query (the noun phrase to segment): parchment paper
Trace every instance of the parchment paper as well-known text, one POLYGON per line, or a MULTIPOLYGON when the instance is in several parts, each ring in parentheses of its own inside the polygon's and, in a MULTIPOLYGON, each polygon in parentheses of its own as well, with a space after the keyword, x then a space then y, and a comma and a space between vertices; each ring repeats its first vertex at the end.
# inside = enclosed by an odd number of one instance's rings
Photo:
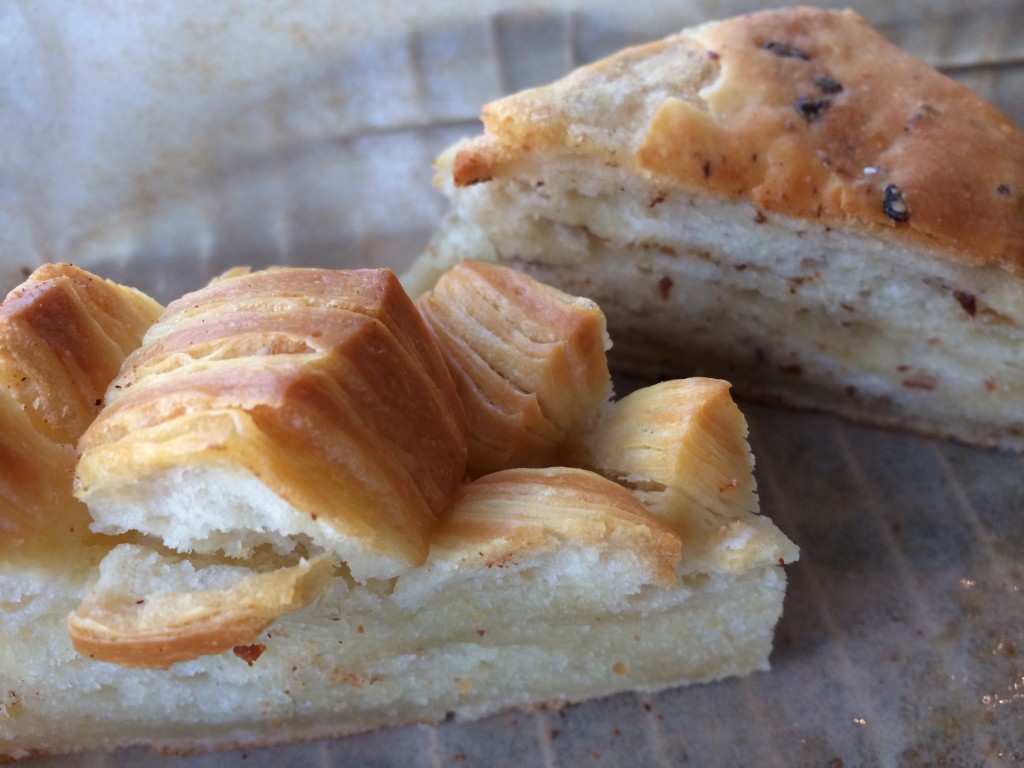
MULTIPOLYGON (((43 261, 70 261, 168 300, 234 265, 407 266, 447 207, 430 185, 432 160, 451 141, 477 132, 479 107, 504 93, 546 81, 627 44, 664 36, 688 24, 779 3, 716 0, 631 4, 607 0, 376 2, 198 2, 11 0, 0 7, 0 280, 5 291, 43 261)), ((868 429, 825 416, 741 404, 750 421, 762 506, 802 549, 802 561, 788 569, 790 585, 769 673, 650 696, 626 695, 552 712, 504 715, 475 723, 388 730, 338 741, 189 757, 163 757, 136 750, 44 760, 42 766, 433 766, 695 765, 699 766, 1016 765, 1024 761, 1024 466, 1023 458, 868 429)), ((968 84, 1024 124, 1024 1, 882 3, 849 1, 850 5, 899 44, 968 84)))

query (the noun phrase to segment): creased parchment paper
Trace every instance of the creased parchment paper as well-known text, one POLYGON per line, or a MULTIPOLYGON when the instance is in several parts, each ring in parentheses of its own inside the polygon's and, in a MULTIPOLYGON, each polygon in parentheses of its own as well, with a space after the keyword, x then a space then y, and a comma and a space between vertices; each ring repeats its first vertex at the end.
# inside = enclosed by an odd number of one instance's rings
MULTIPOLYGON (((781 3, 705 0, 629 4, 611 0, 375 2, 184 0, 177 2, 8 0, 0 8, 0 275, 5 291, 43 261, 69 261, 139 287, 165 302, 233 265, 305 264, 404 268, 422 247, 446 206, 430 185, 432 158, 451 141, 477 132, 479 108, 493 97, 554 78, 622 46, 662 36, 689 24, 781 3)), ((481 722, 383 731, 334 742, 191 757, 155 757, 139 750, 43 760, 38 766, 590 765, 724 766, 1014 765, 1024 761, 1024 494, 1022 458, 870 430, 822 416, 747 406, 763 508, 800 545, 804 559, 789 571, 790 586, 770 673, 651 696, 626 695, 558 711, 503 715, 481 722)), ((963 81, 1024 123, 1024 4, 1019 0, 878 2, 821 3, 855 8, 899 44, 963 81)))

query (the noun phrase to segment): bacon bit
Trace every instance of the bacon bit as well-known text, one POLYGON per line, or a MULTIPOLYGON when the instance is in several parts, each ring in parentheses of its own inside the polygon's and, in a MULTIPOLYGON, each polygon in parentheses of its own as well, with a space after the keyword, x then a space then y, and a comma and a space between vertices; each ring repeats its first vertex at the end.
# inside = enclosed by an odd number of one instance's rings
POLYGON ((239 658, 246 662, 251 668, 254 663, 263 653, 266 649, 266 646, 262 644, 252 644, 250 645, 241 645, 233 647, 233 653, 239 658))
POLYGON ((628 674, 628 668, 626 664, 622 661, 618 661, 612 667, 612 671, 619 676, 628 674))
POLYGON ((855 307, 854 306, 844 302, 840 302, 839 306, 846 311, 851 313, 855 311, 855 307))
POLYGON ((898 222, 906 222, 909 218, 909 209, 903 197, 901 190, 895 185, 890 184, 885 187, 883 194, 883 212, 892 220, 898 222))
POLYGON ((658 282, 658 290, 660 298, 664 301, 669 299, 671 290, 674 284, 673 278, 665 274, 658 282))
POLYGON ((754 219, 755 223, 760 224, 764 223, 768 220, 762 211, 756 211, 754 219))
POLYGON ((956 299, 967 314, 972 317, 976 316, 977 308, 977 304, 976 297, 971 293, 960 291, 954 291, 953 294, 956 299))
POLYGON ((357 633, 362 634, 363 634, 365 630, 363 625, 359 625, 358 627, 357 625, 357 633))
POLYGON ((476 632, 479 636, 483 637, 485 635, 486 631, 485 629, 477 629, 476 632))
POLYGON ((815 79, 815 83, 821 91, 827 94, 833 94, 841 92, 843 89, 842 85, 829 75, 825 74, 820 76, 815 79))
POLYGON ((990 392, 995 391, 996 387, 995 383, 989 379, 984 380, 984 386, 986 390, 990 392))
POLYGON ((702 167, 702 171, 704 178, 709 178, 711 174, 712 167, 710 161, 705 161, 702 167))
POLYGON ((710 50, 708 50, 707 53, 709 58, 713 60, 717 60, 721 57, 719 55, 716 51, 710 50))
POLYGON ((779 557, 778 560, 778 562, 780 566, 784 566, 786 564, 784 559, 783 557, 779 557))
POLYGON ((102 406, 103 401, 99 398, 97 398, 94 403, 95 406, 98 407, 102 406))
POLYGON ((735 478, 730 478, 726 483, 719 487, 719 493, 726 493, 724 492, 735 490, 738 484, 738 480, 735 478))
POLYGON ((315 521, 318 519, 318 515, 315 513, 311 513, 311 518, 314 522, 315 521))
POLYGON ((368 681, 364 675, 356 673, 347 673, 335 667, 330 678, 332 682, 339 685, 345 684, 353 686, 357 688, 364 688, 368 681))
POLYGON ((925 374, 918 374, 902 381, 902 386, 906 388, 930 391, 935 389, 937 385, 936 380, 932 377, 925 374))
POLYGON ((777 56, 785 58, 793 58, 801 60, 809 60, 810 56, 800 49, 787 43, 773 40, 765 43, 762 47, 762 49, 777 56))
POLYGON ((831 99, 824 97, 822 98, 802 98, 798 99, 794 106, 797 112, 801 114, 808 123, 814 122, 821 118, 831 105, 831 99))
POLYGON ((663 194, 659 194, 653 198, 649 204, 649 208, 653 208, 662 203, 666 200, 665 196, 663 194))
POLYGON ((997 193, 1004 196, 1010 196, 1011 192, 1009 185, 1005 184, 1000 184, 997 188, 997 193))
POLYGON ((137 605, 141 605, 145 603, 145 601, 144 599, 140 599, 134 602, 137 605))

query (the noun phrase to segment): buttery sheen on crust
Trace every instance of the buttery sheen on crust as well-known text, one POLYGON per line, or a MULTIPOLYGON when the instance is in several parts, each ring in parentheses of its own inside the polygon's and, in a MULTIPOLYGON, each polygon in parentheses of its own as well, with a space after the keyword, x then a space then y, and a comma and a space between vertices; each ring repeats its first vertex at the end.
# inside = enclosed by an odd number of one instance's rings
POLYGON ((539 282, 521 272, 492 264, 470 261, 458 265, 444 275, 417 303, 449 366, 469 423, 469 473, 474 476, 509 468, 546 466, 555 463, 565 441, 589 427, 612 390, 605 351, 609 345, 603 312, 592 301, 570 295, 539 282))
POLYGON ((131 667, 167 668, 173 664, 255 643, 266 629, 282 615, 307 606, 327 590, 334 575, 329 556, 323 554, 313 560, 262 572, 239 566, 217 565, 197 570, 186 560, 174 561, 137 545, 123 544, 114 548, 100 563, 100 580, 68 618, 68 630, 76 651, 84 656, 131 667))
POLYGON ((243 556, 263 543, 286 553, 297 547, 332 552, 359 576, 392 576, 424 559, 434 521, 463 479, 466 457, 466 424, 448 370, 415 308, 390 271, 282 269, 228 277, 172 303, 112 385, 106 407, 81 440, 75 494, 89 505, 97 530, 109 533, 133 530, 160 537, 172 549, 243 556))
POLYGON ((797 8, 752 14, 687 30, 679 35, 622 52, 579 71, 551 87, 530 91, 487 105, 483 117, 487 134, 458 149, 453 168, 455 185, 465 186, 505 175, 525 157, 557 146, 725 197, 748 199, 758 210, 881 231, 931 246, 974 265, 997 264, 1015 274, 1024 275, 1024 142, 1016 125, 989 103, 912 56, 896 49, 854 12, 797 8), (606 126, 591 125, 597 109, 610 108, 606 126), (609 85, 628 98, 616 104, 607 101, 609 85))
POLYGON ((506 97, 484 107, 484 134, 452 147, 437 160, 437 182, 453 200, 453 210, 404 282, 417 295, 460 259, 480 259, 525 269, 540 280, 597 301, 608 319, 613 366, 646 376, 706 375, 731 381, 740 395, 835 411, 860 420, 993 446, 1024 448, 1024 231, 1024 133, 977 95, 890 44, 853 12, 790 7, 702 25, 585 66, 552 84, 506 97))
MULTIPOLYGON (((77 441, 102 407, 105 392, 127 354, 140 345, 142 337, 161 311, 160 305, 137 290, 105 280, 69 264, 47 264, 34 271, 25 282, 10 292, 0 307, 0 548, 24 541, 27 536, 57 527, 56 516, 66 514, 73 516, 82 530, 87 523, 83 508, 72 499, 71 486, 77 441)), ((64 520, 65 526, 73 526, 74 521, 64 520)))

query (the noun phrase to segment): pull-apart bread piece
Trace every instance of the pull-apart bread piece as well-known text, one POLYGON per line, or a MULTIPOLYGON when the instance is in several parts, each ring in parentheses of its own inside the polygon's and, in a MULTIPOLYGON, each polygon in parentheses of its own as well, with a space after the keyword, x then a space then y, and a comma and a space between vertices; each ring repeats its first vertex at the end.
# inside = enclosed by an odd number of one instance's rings
POLYGON ((41 266, 22 284, 9 293, 0 308, 0 553, 52 534, 84 534, 88 523, 85 508, 71 496, 76 442, 101 409, 105 393, 127 354, 140 345, 143 335, 161 312, 160 304, 134 289, 107 281, 69 264, 41 266))
POLYGON ((466 423, 448 371, 416 308, 391 272, 384 270, 281 270, 232 276, 172 302, 114 382, 105 408, 80 442, 75 494, 88 504, 98 532, 140 531, 179 551, 242 557, 262 545, 284 554, 300 549, 331 553, 358 577, 391 577, 424 560, 435 520, 464 478, 466 458, 466 423))
POLYGON ((439 344, 454 379, 469 422, 469 473, 477 476, 502 469, 556 464, 569 438, 588 428, 611 393, 611 381, 605 352, 609 346, 604 315, 593 301, 570 295, 539 282, 521 272, 481 262, 465 261, 449 271, 418 302, 420 311, 439 344))
POLYGON ((721 381, 670 382, 611 403, 603 316, 597 308, 500 266, 465 264, 421 303, 426 322, 390 272, 293 270, 234 275, 171 304, 112 384, 104 410, 81 439, 77 486, 100 531, 116 535, 95 572, 56 595, 44 581, 0 583, 20 595, 0 602, 0 757, 139 744, 189 750, 332 737, 390 725, 478 717, 506 709, 576 701, 627 690, 651 690, 765 669, 785 590, 784 563, 799 556, 793 544, 758 512, 745 421, 721 381), (473 445, 485 446, 484 458, 513 457, 536 466, 472 470, 473 445), (542 466, 553 457, 577 466, 542 466), (485 365, 494 376, 473 378, 485 365))
POLYGON ((865 421, 990 446, 1024 449, 1024 136, 1009 119, 972 92, 890 44, 853 12, 795 8, 756 13, 693 28, 581 68, 553 84, 509 96, 484 107, 485 134, 454 146, 437 161, 437 181, 453 202, 453 210, 405 281, 414 296, 459 259, 474 258, 520 267, 546 282, 596 300, 608 317, 613 366, 647 376, 706 374, 731 380, 739 394, 836 412, 865 421))

